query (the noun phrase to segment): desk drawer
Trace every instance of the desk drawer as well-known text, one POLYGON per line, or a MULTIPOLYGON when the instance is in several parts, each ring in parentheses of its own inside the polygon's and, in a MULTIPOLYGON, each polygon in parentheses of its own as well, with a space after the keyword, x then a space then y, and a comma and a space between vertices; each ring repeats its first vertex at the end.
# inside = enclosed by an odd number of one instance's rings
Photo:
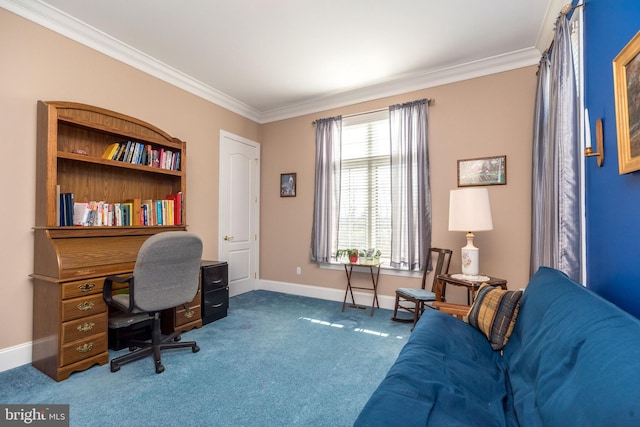
POLYGON ((61 367, 83 360, 107 351, 107 333, 102 333, 87 338, 83 340, 79 340, 72 343, 67 344, 62 347, 60 362, 61 367))
POLYGON ((224 264, 208 265, 202 267, 201 272, 202 275, 201 280, 201 287, 203 292, 227 287, 228 277, 228 266, 225 262, 224 264))
POLYGON ((106 304, 103 299, 102 292, 100 294, 79 298, 70 299, 62 302, 62 321, 69 321, 92 315, 101 313, 107 310, 106 304))
POLYGON ((175 324, 176 328, 194 321, 201 319, 201 305, 189 307, 189 310, 186 310, 182 307, 177 307, 175 311, 175 324))
POLYGON ((219 289, 202 293, 203 297, 202 302, 202 313, 203 323, 204 325, 227 316, 228 311, 229 291, 229 287, 219 289))
POLYGON ((70 282, 62 284, 62 299, 66 299, 95 294, 102 293, 104 281, 104 277, 99 278, 89 279, 79 281, 70 282))
POLYGON ((61 342, 64 344, 81 339, 83 339, 89 336, 107 332, 108 314, 105 312, 103 313, 88 317, 84 317, 79 319, 63 323, 62 328, 61 342))

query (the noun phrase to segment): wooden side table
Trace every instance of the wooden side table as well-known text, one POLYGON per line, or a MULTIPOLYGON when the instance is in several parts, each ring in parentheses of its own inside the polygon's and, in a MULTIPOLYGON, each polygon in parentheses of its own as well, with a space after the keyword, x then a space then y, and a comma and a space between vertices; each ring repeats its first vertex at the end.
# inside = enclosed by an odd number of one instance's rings
POLYGON ((375 306, 380 309, 377 295, 377 291, 380 269, 380 263, 361 263, 345 263, 344 267, 347 279, 347 285, 341 311, 343 312, 346 304, 347 297, 350 293, 351 299, 351 304, 347 307, 354 308, 365 308, 364 306, 355 304, 355 301, 353 293, 353 289, 357 289, 371 291, 373 292, 373 298, 371 308, 371 316, 373 316, 375 306), (372 284, 372 288, 364 287, 356 287, 351 284, 351 278, 354 266, 368 267, 370 272, 372 284), (374 274, 374 268, 376 269, 374 274))
POLYGON ((445 301, 446 285, 449 284, 456 286, 462 286, 467 288, 467 302, 470 306, 474 301, 479 288, 484 282, 492 286, 498 286, 506 290, 507 288, 507 280, 498 278, 486 276, 480 276, 477 278, 469 278, 469 276, 463 277, 463 274, 442 274, 437 276, 438 282, 436 288, 436 301, 445 301))

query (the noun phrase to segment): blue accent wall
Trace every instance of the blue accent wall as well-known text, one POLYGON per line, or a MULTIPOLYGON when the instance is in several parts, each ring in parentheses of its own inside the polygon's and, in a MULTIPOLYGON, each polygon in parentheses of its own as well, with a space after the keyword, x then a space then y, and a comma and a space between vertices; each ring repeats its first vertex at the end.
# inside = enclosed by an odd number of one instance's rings
POLYGON ((619 175, 618 170, 616 122, 612 62, 620 51, 640 29, 640 0, 586 0, 584 9, 585 27, 585 61, 586 103, 589 110, 592 136, 595 140, 595 120, 600 117, 603 121, 605 159, 603 166, 599 169, 594 158, 587 158, 585 171, 586 181, 585 195, 586 207, 587 286, 640 319, 640 171, 619 175))

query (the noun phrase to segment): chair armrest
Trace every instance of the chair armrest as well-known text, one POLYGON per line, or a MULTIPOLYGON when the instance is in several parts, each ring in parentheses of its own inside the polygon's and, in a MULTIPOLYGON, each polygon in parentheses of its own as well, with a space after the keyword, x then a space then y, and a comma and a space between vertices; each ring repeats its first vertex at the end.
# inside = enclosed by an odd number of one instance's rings
POLYGON ((471 308, 470 306, 450 303, 438 301, 434 301, 432 304, 433 307, 438 310, 455 316, 462 321, 462 317, 467 316, 471 308))
POLYGON ((129 275, 127 276, 110 276, 106 277, 103 286, 103 297, 104 301, 108 304, 119 308, 126 311, 128 307, 123 307, 122 305, 117 303, 113 298, 113 282, 122 283, 129 283, 129 294, 130 296, 129 307, 133 307, 133 275, 129 275))

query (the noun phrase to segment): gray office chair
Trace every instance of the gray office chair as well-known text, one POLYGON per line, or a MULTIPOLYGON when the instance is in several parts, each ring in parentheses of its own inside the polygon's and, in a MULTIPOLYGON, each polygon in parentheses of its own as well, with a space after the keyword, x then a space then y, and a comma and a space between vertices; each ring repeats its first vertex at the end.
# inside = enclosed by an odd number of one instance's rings
POLYGON ((129 344, 131 352, 111 360, 111 372, 120 370, 120 365, 140 359, 152 354, 155 362, 156 373, 162 373, 164 368, 161 362, 160 350, 191 347, 194 354, 200 350, 195 341, 179 342, 181 333, 175 332, 165 337, 161 335, 160 313, 163 310, 186 304, 192 300, 198 291, 199 271, 203 245, 201 239, 194 234, 184 231, 162 232, 152 236, 143 243, 138 254, 132 275, 124 277, 120 276, 111 276, 105 279, 103 297, 107 304, 127 313, 147 313, 153 317, 152 342, 136 341, 129 344), (113 294, 113 282, 129 284, 129 294, 113 294))
POLYGON ((436 253, 437 257, 436 265, 433 270, 434 274, 431 291, 426 290, 426 281, 428 273, 427 269, 428 259, 426 261, 422 279, 421 288, 398 288, 396 291, 396 298, 392 320, 402 322, 413 322, 412 331, 425 308, 425 304, 436 301, 436 297, 437 275, 449 273, 448 272, 452 254, 452 250, 448 249, 432 248, 428 252, 428 258, 436 253), (398 310, 404 310, 412 313, 414 317, 410 318, 397 317, 398 310))

